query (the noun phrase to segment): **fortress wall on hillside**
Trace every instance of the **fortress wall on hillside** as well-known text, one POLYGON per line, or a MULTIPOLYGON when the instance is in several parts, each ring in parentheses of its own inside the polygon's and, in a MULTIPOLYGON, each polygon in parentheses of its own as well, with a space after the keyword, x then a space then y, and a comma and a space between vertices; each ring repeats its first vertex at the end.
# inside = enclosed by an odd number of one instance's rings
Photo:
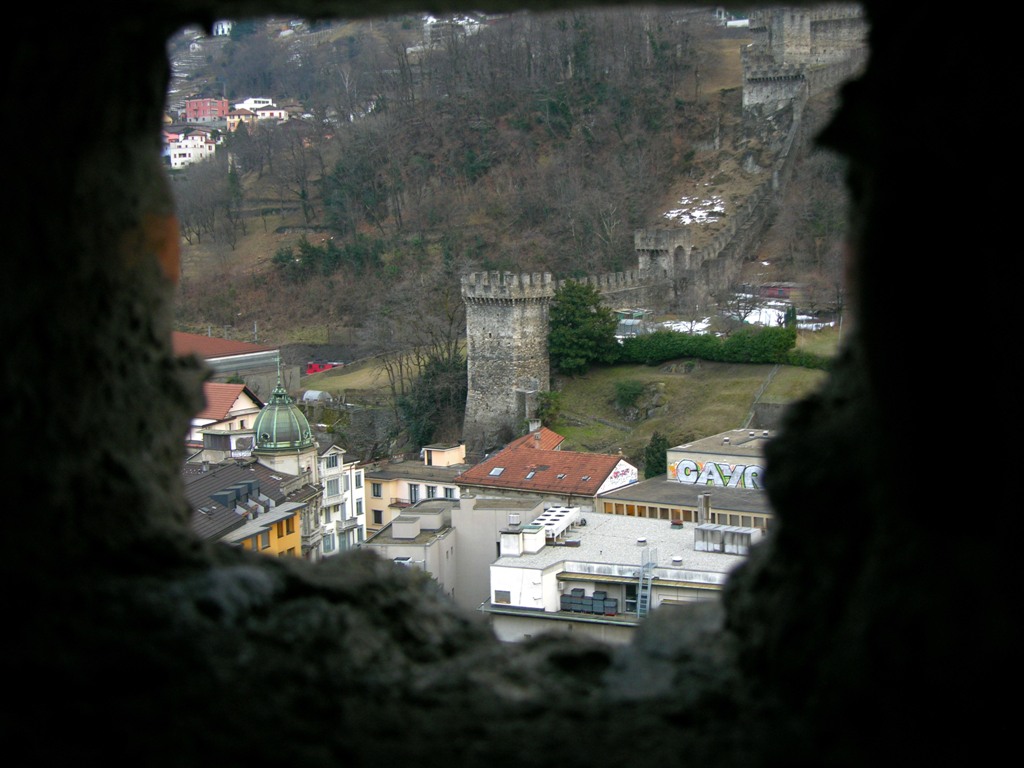
MULTIPOLYGON (((693 245, 691 231, 684 227, 651 227, 634 232, 637 270, 586 276, 577 280, 596 287, 606 305, 642 307, 662 311, 707 305, 711 296, 728 291, 774 217, 779 195, 789 181, 795 160, 795 149, 804 138, 803 110, 808 98, 852 77, 866 61, 865 27, 859 6, 838 6, 817 10, 789 9, 756 14, 751 20, 755 44, 741 51, 744 73, 743 108, 755 116, 777 114, 788 108, 793 112, 789 128, 764 181, 735 209, 709 243, 699 248, 693 245)), ((464 433, 468 461, 475 461, 518 434, 526 420, 535 416, 539 397, 551 387, 547 345, 549 305, 563 280, 556 281, 550 273, 525 274, 482 272, 464 276, 461 290, 466 305, 468 388, 464 433)))

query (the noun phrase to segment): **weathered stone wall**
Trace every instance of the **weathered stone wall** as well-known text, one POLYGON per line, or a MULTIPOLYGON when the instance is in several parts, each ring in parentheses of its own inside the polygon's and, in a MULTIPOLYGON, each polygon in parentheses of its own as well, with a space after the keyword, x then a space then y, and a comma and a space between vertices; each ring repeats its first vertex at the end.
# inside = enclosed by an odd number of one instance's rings
MULTIPOLYGON (((765 455, 776 528, 729 581, 723 601, 652 612, 628 647, 612 648, 566 636, 511 645, 498 643, 476 613, 461 611, 425 576, 359 551, 317 563, 267 557, 196 540, 188 526, 181 477, 181 439, 201 403, 201 365, 174 357, 170 337, 178 233, 157 151, 167 80, 166 39, 183 24, 248 15, 359 16, 366 4, 312 0, 184 1, 122 7, 113 15, 75 6, 52 8, 62 21, 34 35, 43 8, 16 12, 1 54, 8 102, 37 103, 41 94, 59 94, 65 112, 89 119, 35 125, 40 150, 8 154, 3 199, 6 278, 0 282, 0 315, 7 350, 0 380, 15 488, 10 519, 29 523, 0 557, 6 616, 0 671, 10 704, 0 727, 6 748, 20 765, 145 763, 149 768, 284 764, 307 767, 422 765, 561 768, 692 764, 708 768, 897 765, 999 765, 1017 749, 1017 711, 992 696, 1019 687, 1018 546, 1004 503, 972 516, 977 487, 933 472, 928 440, 908 451, 911 435, 975 435, 981 404, 1003 397, 985 374, 957 377, 956 401, 935 430, 934 384, 948 375, 948 342, 942 333, 898 345, 892 338, 891 308, 905 304, 907 286, 893 276, 905 250, 891 223, 907 219, 906 190, 913 189, 919 210, 945 210, 950 188, 994 188, 1005 171, 1005 147, 991 140, 991 126, 1004 119, 1005 100, 976 83, 971 118, 957 126, 966 153, 949 152, 949 136, 926 123, 929 110, 948 105, 950 78, 922 75, 961 71, 964 61, 991 55, 991 41, 972 20, 949 46, 950 15, 868 0, 873 55, 865 73, 844 90, 841 108, 820 139, 848 160, 852 206, 850 254, 857 322, 820 391, 788 410, 765 455)), ((921 226, 914 234, 919 253, 946 253, 949 227, 921 226)), ((1003 248, 1007 228, 998 212, 976 236, 978 252, 1003 248)), ((922 270, 913 277, 918 294, 949 284, 943 270, 922 270)), ((419 10, 397 0, 372 6, 380 13, 419 10)))
POLYGON ((752 12, 750 21, 753 44, 740 50, 744 75, 743 108, 759 106, 781 108, 791 101, 805 99, 839 84, 861 69, 865 61, 867 28, 861 7, 853 3, 809 9, 784 8, 752 12))
POLYGON ((547 342, 549 305, 557 286, 550 273, 522 274, 490 272, 471 274, 462 278, 462 295, 466 306, 468 389, 463 438, 467 448, 467 461, 471 457, 480 458, 484 452, 502 444, 518 434, 525 423, 535 412, 537 393, 550 390, 547 342))

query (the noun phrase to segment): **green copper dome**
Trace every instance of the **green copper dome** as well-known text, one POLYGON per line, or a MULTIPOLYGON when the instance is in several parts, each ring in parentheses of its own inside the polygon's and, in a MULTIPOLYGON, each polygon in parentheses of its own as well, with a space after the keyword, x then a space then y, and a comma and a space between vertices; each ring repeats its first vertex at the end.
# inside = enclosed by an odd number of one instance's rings
POLYGON ((314 439, 307 419, 279 382, 273 392, 269 401, 258 414, 254 422, 255 442, 255 450, 270 451, 291 451, 308 448, 314 445, 314 439))

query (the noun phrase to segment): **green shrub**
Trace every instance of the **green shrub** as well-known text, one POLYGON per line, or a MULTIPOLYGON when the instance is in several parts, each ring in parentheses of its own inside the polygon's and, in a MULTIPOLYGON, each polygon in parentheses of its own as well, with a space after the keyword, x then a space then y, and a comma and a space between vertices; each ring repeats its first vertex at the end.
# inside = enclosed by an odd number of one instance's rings
POLYGON ((636 380, 623 380, 615 383, 615 403, 619 408, 624 409, 634 406, 644 390, 644 384, 636 380))

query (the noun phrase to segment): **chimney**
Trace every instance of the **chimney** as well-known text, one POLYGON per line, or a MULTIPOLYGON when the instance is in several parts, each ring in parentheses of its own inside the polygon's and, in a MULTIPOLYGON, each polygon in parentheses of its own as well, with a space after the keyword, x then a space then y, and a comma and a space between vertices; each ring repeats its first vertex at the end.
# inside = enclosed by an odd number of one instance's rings
POLYGON ((541 419, 531 419, 529 422, 529 431, 533 433, 538 433, 537 438, 539 441, 539 430, 541 426, 541 419))

